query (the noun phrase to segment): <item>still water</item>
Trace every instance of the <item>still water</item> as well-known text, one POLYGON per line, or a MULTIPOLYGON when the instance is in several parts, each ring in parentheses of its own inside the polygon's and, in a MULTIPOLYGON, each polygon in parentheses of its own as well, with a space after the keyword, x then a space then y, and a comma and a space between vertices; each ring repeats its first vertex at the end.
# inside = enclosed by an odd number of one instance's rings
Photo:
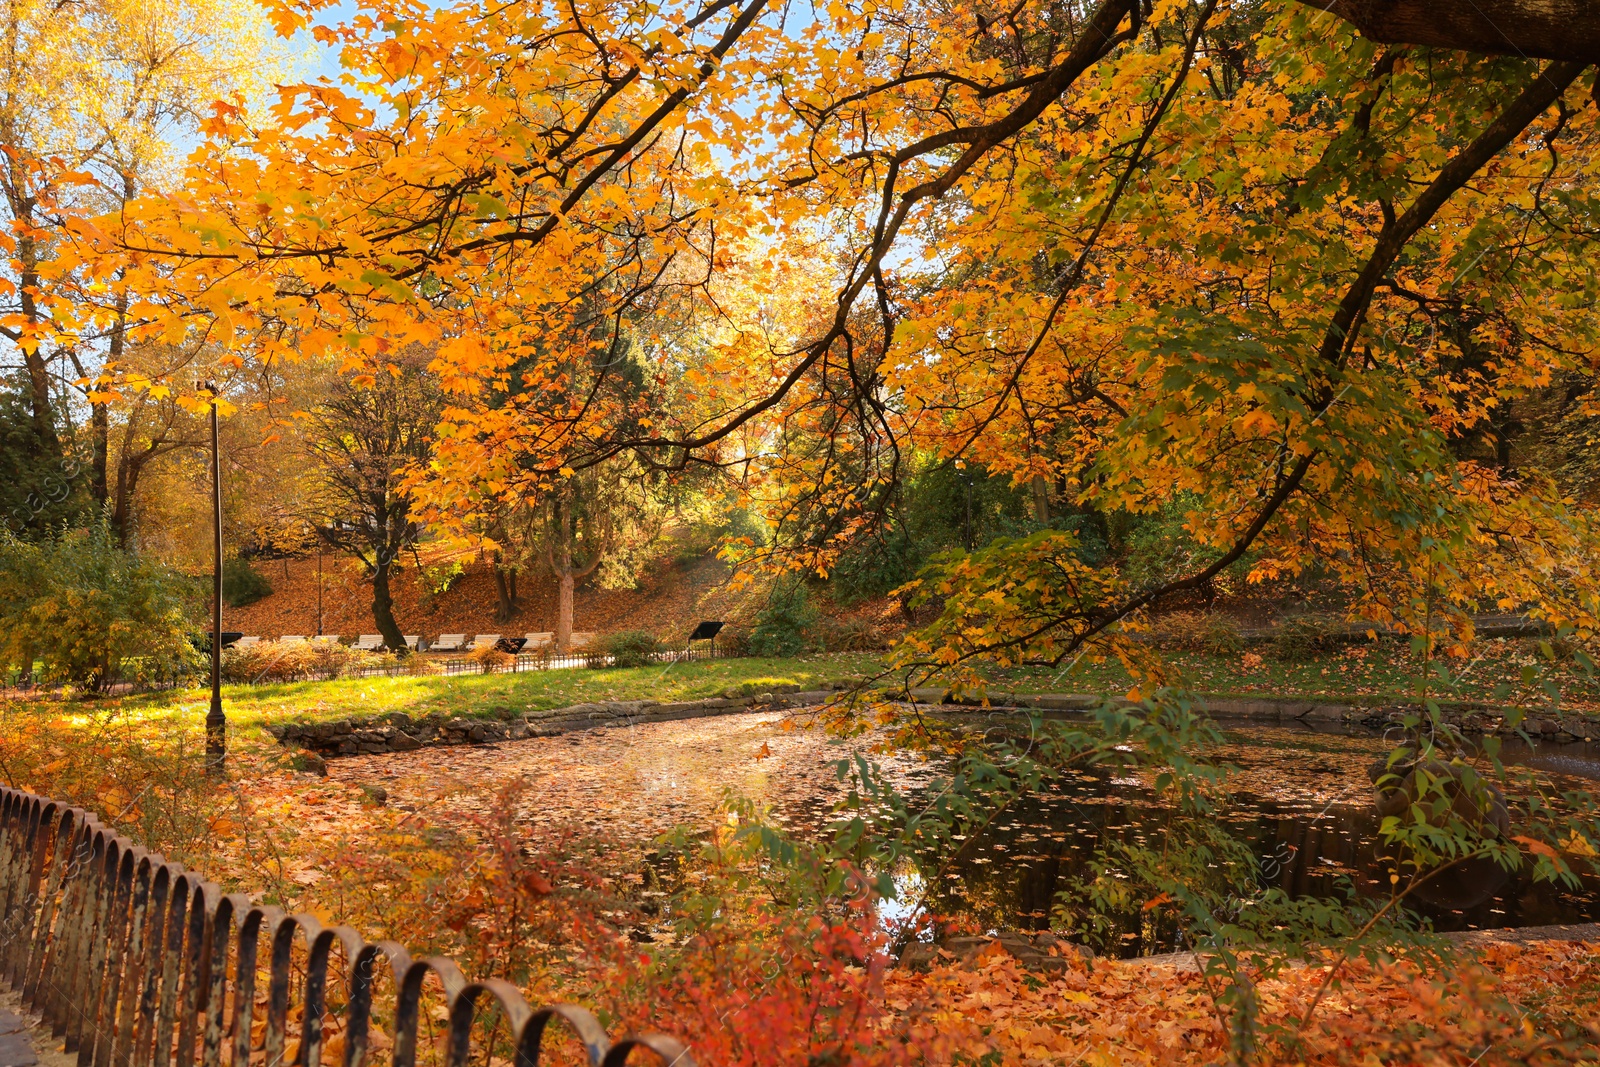
MULTIPOLYGON (((1239 766, 1236 802, 1223 821, 1249 846, 1259 861, 1258 885, 1279 887, 1295 896, 1387 896, 1390 867, 1379 858, 1376 815, 1365 768, 1389 751, 1388 739, 1361 729, 1322 732, 1281 727, 1251 727, 1233 731, 1224 759, 1239 766)), ((1106 774, 1088 775, 1017 807, 970 843, 936 886, 922 887, 933 912, 971 920, 981 928, 1043 929, 1061 925, 1060 893, 1089 874, 1089 864, 1102 844, 1112 837, 1139 843, 1159 843, 1161 835, 1184 833, 1169 812, 1154 808, 1139 782, 1106 774)), ((1589 878, 1580 891, 1509 874, 1491 863, 1442 875, 1413 895, 1414 908, 1440 931, 1600 921, 1600 880, 1589 878)), ((1513 741, 1504 746, 1505 761, 1534 768, 1557 790, 1592 789, 1600 778, 1600 746, 1585 744, 1527 746, 1513 741)), ((1139 955, 1173 950, 1170 932, 1154 928, 1147 918, 1132 913, 1121 917, 1119 955, 1139 955)), ((1512 804, 1513 834, 1519 812, 1512 804)))

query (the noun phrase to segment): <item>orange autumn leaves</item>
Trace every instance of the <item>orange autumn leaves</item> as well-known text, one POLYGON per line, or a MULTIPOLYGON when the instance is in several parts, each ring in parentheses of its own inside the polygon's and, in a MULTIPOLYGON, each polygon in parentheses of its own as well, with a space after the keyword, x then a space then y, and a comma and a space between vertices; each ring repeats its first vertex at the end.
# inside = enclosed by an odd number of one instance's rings
MULTIPOLYGON (((227 348, 223 368, 317 356, 370 376, 419 343, 449 394, 433 462, 416 476, 426 518, 469 528, 498 506, 548 495, 575 472, 629 456, 653 470, 732 472, 739 494, 780 527, 776 563, 826 573, 850 540, 873 533, 884 500, 915 458, 968 462, 1034 489, 1041 523, 1066 528, 1078 517, 1177 511, 1197 552, 1162 582, 1140 588, 1099 562, 1058 573, 1069 534, 997 599, 985 588, 915 658, 935 668, 973 652, 1032 662, 1076 654, 1085 634, 1134 612, 1153 588, 1189 580, 1226 553, 1257 581, 1324 568, 1358 589, 1357 608, 1379 622, 1415 627, 1428 610, 1530 609, 1587 631, 1597 619, 1590 518, 1544 478, 1498 459, 1508 407, 1567 378, 1582 393, 1597 342, 1590 275, 1598 112, 1575 81, 1533 114, 1390 255, 1373 258, 1396 224, 1513 100, 1552 76, 1535 63, 1376 45, 1306 4, 1102 3, 1064 18, 1050 5, 944 5, 915 0, 834 2, 804 18, 764 3, 426 4, 383 0, 315 33, 341 53, 343 83, 287 86, 264 115, 221 105, 177 187, 75 228, 54 268, 128 293, 128 312, 148 335, 227 348), (1064 609, 1054 621, 1010 595, 1037 582, 1064 609)), ((280 26, 311 25, 323 4, 279 0, 280 26)))
MULTIPOLYGON (((1448 978, 1426 977, 1409 963, 1352 963, 1304 1030, 1298 1024, 1322 976, 1321 968, 1294 968, 1259 984, 1258 1054, 1268 1061, 1325 1064, 1396 1062, 1418 1064, 1561 1063, 1593 1051, 1600 1039, 1600 955, 1590 943, 1545 942, 1528 945, 1492 944, 1482 950, 1481 962, 1466 962, 1448 978)), ((924 976, 896 971, 885 982, 885 994, 903 1033, 922 1039, 928 1062, 972 1062, 988 1054, 1007 1064, 1212 1064, 1228 1058, 1232 1018, 1215 1010, 1205 980, 1190 967, 1101 960, 1049 978, 1028 973, 1006 954, 995 950, 969 967, 941 967, 924 976)))

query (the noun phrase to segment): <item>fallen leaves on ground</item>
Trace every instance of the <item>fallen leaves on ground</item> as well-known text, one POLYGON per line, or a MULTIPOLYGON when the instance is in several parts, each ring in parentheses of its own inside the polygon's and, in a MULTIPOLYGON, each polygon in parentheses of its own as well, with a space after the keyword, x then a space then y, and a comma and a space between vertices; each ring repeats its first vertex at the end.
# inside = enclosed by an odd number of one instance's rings
MULTIPOLYGON (((1427 976, 1411 963, 1350 961, 1304 1031, 1298 1026, 1326 973, 1323 967, 1292 968, 1256 985, 1261 1007, 1256 1059, 1262 1062, 1472 1064, 1556 1062, 1593 1058, 1600 1047, 1600 945, 1540 941, 1528 945, 1493 944, 1452 974, 1427 976)), ((943 966, 924 974, 892 972, 883 991, 893 1015, 884 1025, 935 1063, 975 1062, 987 1055, 1006 1065, 1209 1064, 1228 1059, 1231 1016, 1216 1009, 1205 979, 1191 967, 1136 961, 1075 962, 1064 974, 1048 978, 1023 970, 1013 958, 995 948, 968 967, 943 966)))

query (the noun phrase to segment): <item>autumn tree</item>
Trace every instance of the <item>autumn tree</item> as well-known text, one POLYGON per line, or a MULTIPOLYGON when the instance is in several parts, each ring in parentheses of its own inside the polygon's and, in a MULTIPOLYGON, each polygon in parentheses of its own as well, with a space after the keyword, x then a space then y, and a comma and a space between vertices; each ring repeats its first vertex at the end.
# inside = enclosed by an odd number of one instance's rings
POLYGON ((69 224, 118 206, 176 176, 179 141, 193 137, 212 99, 253 93, 279 64, 258 12, 246 5, 100 0, 66 6, 21 0, 6 7, 0 51, 0 190, 7 214, 4 275, 0 279, 0 335, 19 357, 31 410, 33 441, 27 446, 36 464, 81 475, 96 503, 125 511, 115 482, 128 471, 110 472, 112 406, 118 395, 112 387, 128 346, 127 292, 90 270, 58 270, 53 259, 69 224), (84 458, 73 457, 63 432, 84 436, 84 458), (87 408, 87 425, 69 429, 73 404, 87 408))
MULTIPOLYGON (((399 343, 437 343, 434 369, 452 398, 440 451, 465 481, 494 485, 511 472, 530 493, 626 454, 657 470, 751 466, 774 483, 773 499, 850 519, 796 563, 818 570, 877 513, 907 446, 951 462, 969 458, 1030 488, 1038 520, 1065 510, 1149 512, 1188 499, 1203 563, 1146 585, 1084 560, 1070 531, 1041 534, 946 599, 957 613, 922 646, 930 664, 994 655, 1058 660, 1253 552, 1257 578, 1291 574, 1320 559, 1363 590, 1365 612, 1403 622, 1426 575, 1455 575, 1438 594, 1463 618, 1474 603, 1534 604, 1585 627, 1593 621, 1584 519, 1530 480, 1506 477, 1452 443, 1490 431, 1500 405, 1592 351, 1592 105, 1580 80, 1585 62, 1438 51, 1444 40, 1379 46, 1312 5, 1106 2, 1079 5, 832 7, 802 32, 760 0, 637 6, 458 5, 419 12, 377 4, 370 17, 316 32, 341 46, 353 86, 287 86, 267 125, 236 107, 218 108, 180 199, 149 198, 79 231, 84 264, 115 264, 143 328, 179 335, 223 321, 255 359, 346 349, 375 369, 399 343), (619 388, 587 322, 639 322, 647 305, 692 322, 705 344, 666 405, 619 388), (805 262, 822 298, 794 301, 780 265, 805 262), (1008 615, 1019 588, 1046 591, 1040 603, 1008 615)), ((642 345, 648 369, 672 377, 680 364, 667 348, 642 345)), ((278 4, 284 27, 304 25, 316 5, 278 4)))
MULTIPOLYGON (((333 376, 326 363, 248 365, 218 377, 222 398, 220 430, 225 545, 227 553, 296 552, 315 543, 315 528, 325 519, 319 465, 307 443, 308 420, 296 416, 316 409, 328 395, 333 376)), ((124 387, 111 409, 110 460, 113 528, 126 543, 184 569, 204 569, 210 560, 208 412, 188 404, 181 392, 153 383, 144 388, 124 387)), ((180 351, 152 340, 130 345, 119 372, 126 384, 138 372, 159 374, 169 361, 206 359, 204 347, 180 351)))
POLYGON ((319 462, 326 509, 321 531, 324 539, 360 558, 373 585, 372 617, 388 649, 405 649, 404 635, 394 616, 390 582, 403 552, 415 542, 422 530, 412 513, 413 500, 405 479, 412 468, 429 460, 439 408, 438 387, 425 369, 426 356, 414 350, 399 358, 383 375, 364 383, 339 378, 326 398, 307 418, 307 445, 319 462))
POLYGON ((958 282, 903 322, 930 341, 956 311, 972 324, 895 370, 925 436, 947 455, 974 455, 1023 482, 1044 473, 1077 506, 1147 512, 1186 499, 1186 528, 1202 551, 1194 567, 1135 584, 1085 563, 1073 537, 1063 534, 1000 546, 929 586, 946 597, 946 618, 910 655, 932 666, 974 656, 1059 661, 1145 607, 1199 588, 1250 552, 1252 579, 1291 576, 1314 564, 1345 579, 1368 617, 1409 628, 1453 615, 1457 634, 1469 632, 1471 611, 1531 606, 1586 630, 1595 623, 1587 517, 1570 510, 1535 472, 1507 469, 1505 411, 1564 367, 1583 366, 1596 346, 1592 283, 1584 266, 1594 205, 1584 188, 1595 114, 1573 85, 1582 68, 1381 49, 1337 32, 1308 53, 1310 13, 1288 8, 1240 31, 1204 8, 1184 17, 1146 111, 1095 131, 1078 153, 1069 134, 1040 139, 1029 163, 1049 195, 1012 203, 943 236, 972 249, 958 282), (1049 273, 1017 238, 1043 230, 1071 234, 1049 273), (1090 166, 1103 141, 1149 145, 1138 165, 1090 166), (1304 109, 1270 83, 1284 74, 1340 106, 1304 109), (955 387, 929 365, 984 368, 955 387), (1221 62, 1205 62, 1210 41, 1230 45, 1221 62))

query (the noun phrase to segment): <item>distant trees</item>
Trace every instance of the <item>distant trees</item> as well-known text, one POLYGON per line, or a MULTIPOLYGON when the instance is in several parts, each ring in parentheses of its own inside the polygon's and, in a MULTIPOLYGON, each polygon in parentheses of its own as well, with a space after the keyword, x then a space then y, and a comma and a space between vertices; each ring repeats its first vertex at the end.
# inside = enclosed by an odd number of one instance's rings
POLYGON ((331 383, 329 395, 307 418, 307 447, 320 463, 322 535, 331 544, 351 552, 362 561, 373 584, 372 609, 374 623, 389 649, 404 649, 405 639, 394 615, 391 579, 402 553, 416 542, 422 528, 413 513, 413 496, 406 477, 413 468, 429 461, 441 400, 437 384, 427 372, 425 353, 412 350, 392 364, 392 369, 363 384, 341 377, 331 383))
MULTIPOLYGON (((18 386, 28 432, 7 412, 8 474, 32 480, 10 483, 21 499, 50 500, 65 478, 87 490, 94 503, 114 509, 113 529, 119 543, 128 544, 128 506, 140 466, 152 458, 139 446, 121 448, 132 465, 116 470, 114 435, 122 402, 144 406, 146 384, 180 373, 182 366, 130 367, 130 295, 114 283, 121 272, 101 273, 78 262, 70 250, 72 231, 93 217, 160 187, 178 170, 174 142, 194 136, 216 100, 245 96, 268 84, 277 61, 262 14, 249 5, 192 0, 91 0, 66 6, 41 0, 12 0, 0 20, 0 291, 0 344, 9 384, 18 386)), ((49 508, 11 507, 15 517, 28 512, 38 533, 60 516, 49 508)), ((123 425, 141 433, 152 411, 121 411, 123 425)), ((154 405, 160 419, 173 415, 171 403, 154 405)), ((157 452, 168 440, 156 433, 157 452)))
POLYGON ((549 493, 541 505, 543 561, 557 582, 557 604, 555 642, 558 648, 568 647, 574 625, 574 603, 576 583, 599 570, 609 585, 631 585, 637 568, 637 552, 650 546, 659 535, 666 502, 652 490, 649 477, 626 463, 616 462, 568 477, 549 493))
POLYGON ((500 623, 510 619, 519 607, 518 576, 531 572, 548 572, 556 586, 555 644, 566 649, 575 626, 575 594, 578 584, 594 575, 604 587, 630 586, 657 539, 673 503, 660 478, 622 458, 609 463, 559 477, 549 487, 515 500, 481 499, 465 519, 459 514, 442 520, 443 526, 460 531, 464 522, 472 522, 489 565, 496 593, 495 617, 500 623))

